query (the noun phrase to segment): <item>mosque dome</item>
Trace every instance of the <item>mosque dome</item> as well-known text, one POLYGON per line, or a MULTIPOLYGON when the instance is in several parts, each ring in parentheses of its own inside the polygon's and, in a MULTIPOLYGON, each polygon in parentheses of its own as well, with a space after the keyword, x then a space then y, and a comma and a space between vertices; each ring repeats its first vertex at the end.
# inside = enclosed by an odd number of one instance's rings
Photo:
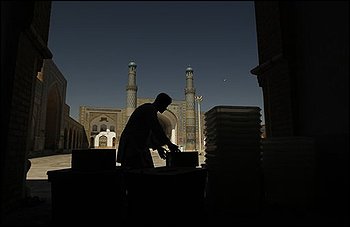
POLYGON ((193 71, 192 67, 190 66, 189 65, 186 69, 186 73, 188 71, 193 71))
POLYGON ((130 67, 131 66, 135 66, 136 67, 137 66, 135 62, 134 61, 130 61, 128 65, 130 67))

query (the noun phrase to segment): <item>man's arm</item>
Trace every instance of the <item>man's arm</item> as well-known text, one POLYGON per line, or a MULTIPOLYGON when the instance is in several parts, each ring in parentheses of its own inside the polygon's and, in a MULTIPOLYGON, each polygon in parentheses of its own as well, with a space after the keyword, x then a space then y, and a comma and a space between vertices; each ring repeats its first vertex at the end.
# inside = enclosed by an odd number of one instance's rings
POLYGON ((152 139, 156 140, 157 147, 164 146, 162 145, 167 145, 170 151, 174 152, 178 152, 179 150, 177 145, 173 144, 170 140, 166 135, 162 127, 159 122, 157 115, 157 113, 156 113, 152 115, 152 120, 151 125, 152 131, 154 138, 152 139))

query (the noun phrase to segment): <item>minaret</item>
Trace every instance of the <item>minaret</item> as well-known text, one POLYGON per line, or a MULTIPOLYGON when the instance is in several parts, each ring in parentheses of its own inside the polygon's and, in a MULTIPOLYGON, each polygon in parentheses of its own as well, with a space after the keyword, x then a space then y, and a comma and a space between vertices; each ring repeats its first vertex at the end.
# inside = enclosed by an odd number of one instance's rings
POLYGON ((126 88, 127 95, 126 106, 126 120, 127 122, 129 118, 135 109, 136 108, 137 100, 137 94, 136 75, 136 68, 137 66, 135 62, 134 61, 130 61, 128 65, 129 70, 128 73, 128 84, 126 88))
POLYGON ((186 70, 186 86, 185 90, 186 108, 186 137, 185 150, 188 151, 192 151, 196 149, 196 132, 195 111, 195 89, 193 83, 193 71, 192 69, 189 65, 186 70))

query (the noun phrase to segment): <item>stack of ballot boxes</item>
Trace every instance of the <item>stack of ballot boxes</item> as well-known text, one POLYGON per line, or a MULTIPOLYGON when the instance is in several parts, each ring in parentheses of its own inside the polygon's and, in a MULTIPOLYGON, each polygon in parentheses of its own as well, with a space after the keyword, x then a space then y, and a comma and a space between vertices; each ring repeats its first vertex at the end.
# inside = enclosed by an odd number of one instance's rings
POLYGON ((205 139, 206 145, 205 149, 206 157, 205 163, 207 167, 208 171, 207 198, 208 204, 212 212, 223 213, 227 212, 231 213, 244 214, 258 213, 260 211, 262 199, 262 179, 261 156, 261 116, 259 107, 239 106, 216 106, 205 113, 205 124, 206 128, 205 139))

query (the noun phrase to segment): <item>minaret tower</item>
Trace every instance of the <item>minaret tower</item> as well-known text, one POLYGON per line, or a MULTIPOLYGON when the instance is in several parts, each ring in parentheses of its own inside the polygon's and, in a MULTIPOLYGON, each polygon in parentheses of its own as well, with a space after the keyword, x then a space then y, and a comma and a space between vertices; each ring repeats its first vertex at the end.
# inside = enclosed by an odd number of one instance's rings
POLYGON ((185 90, 186 108, 186 137, 185 150, 188 151, 194 151, 196 148, 196 132, 195 111, 195 90, 193 82, 193 71, 192 69, 189 65, 186 70, 186 86, 185 90))
POLYGON ((128 65, 129 70, 128 73, 128 84, 126 88, 127 95, 126 106, 126 120, 127 122, 129 118, 133 112, 136 108, 137 100, 137 94, 136 75, 136 68, 137 66, 135 62, 134 61, 130 61, 128 65))

